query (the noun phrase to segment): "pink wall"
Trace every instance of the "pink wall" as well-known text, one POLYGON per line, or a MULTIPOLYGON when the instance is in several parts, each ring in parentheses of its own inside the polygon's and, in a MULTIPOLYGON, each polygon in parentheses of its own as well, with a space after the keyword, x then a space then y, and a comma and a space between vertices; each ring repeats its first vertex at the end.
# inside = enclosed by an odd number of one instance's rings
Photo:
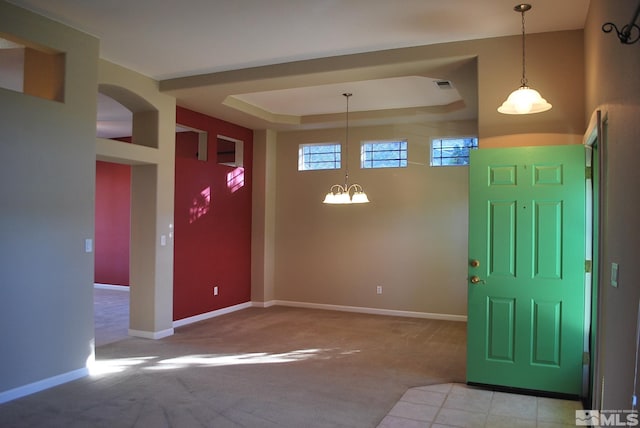
POLYGON ((97 161, 96 166, 95 236, 95 272, 94 281, 98 283, 121 285, 129 285, 129 256, 130 234, 130 187, 131 173, 130 166, 97 161))
POLYGON ((176 135, 175 193, 174 288, 174 321, 249 301, 250 297, 251 199, 251 176, 253 132, 248 129, 182 108, 177 107, 177 124, 208 132, 208 161, 197 160, 198 138, 196 132, 181 132, 176 135), (244 141, 244 169, 218 164, 216 158, 217 134, 244 141), (213 286, 219 286, 219 296, 213 296, 213 286))

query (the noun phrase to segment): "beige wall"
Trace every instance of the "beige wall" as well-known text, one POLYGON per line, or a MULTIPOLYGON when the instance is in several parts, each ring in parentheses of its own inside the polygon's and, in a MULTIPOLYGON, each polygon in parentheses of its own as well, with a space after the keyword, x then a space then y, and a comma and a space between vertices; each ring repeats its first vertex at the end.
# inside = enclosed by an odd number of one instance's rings
POLYGON ((253 151, 252 213, 251 260, 252 264, 251 279, 251 297, 254 302, 268 302, 274 300, 275 285, 274 280, 275 236, 276 160, 276 150, 277 134, 271 130, 254 132, 253 151))
POLYGON ((631 398, 634 390, 640 390, 640 385, 633 375, 636 369, 638 312, 640 301, 640 287, 637 280, 640 276, 640 265, 637 260, 640 240, 640 228, 638 220, 640 209, 640 193, 637 189, 640 179, 640 170, 637 165, 640 154, 640 81, 638 74, 640 67, 639 45, 622 45, 614 34, 604 34, 600 27, 606 22, 613 22, 620 27, 629 23, 637 2, 628 2, 601 0, 591 0, 585 31, 585 50, 587 94, 586 117, 591 117, 594 110, 600 109, 606 119, 605 141, 600 144, 605 156, 605 186, 603 198, 604 206, 601 283, 598 361, 592 409, 631 409, 631 398), (611 263, 619 263, 619 284, 616 289, 610 285, 611 263))
POLYGON ((475 135, 477 131, 475 121, 456 123, 350 128, 349 179, 363 186, 372 203, 362 205, 336 206, 321 203, 332 184, 344 183, 344 171, 298 171, 298 144, 345 141, 344 129, 280 133, 278 137, 275 296, 278 300, 464 316, 466 312, 466 289, 468 169, 464 167, 430 168, 429 146, 431 138, 452 135, 475 135), (360 170, 359 153, 361 140, 408 139, 408 168, 360 170), (383 286, 383 295, 376 295, 376 286, 383 286))
POLYGON ((502 136, 490 137, 482 139, 480 143, 480 148, 498 148, 511 147, 540 146, 565 145, 570 144, 583 144, 583 134, 564 134, 544 133, 534 134, 524 133, 522 134, 515 134, 502 136))
POLYGON ((94 232, 94 197, 97 69, 99 40, 0 1, 0 31, 20 39, 66 53, 66 80, 64 102, 52 101, 0 88, 0 182, 0 198, 2 206, 0 210, 0 323, 3 327, 0 361, 0 402, 15 397, 16 388, 43 381, 49 386, 87 374, 86 365, 93 352, 93 253, 85 253, 85 239, 92 239, 94 232))

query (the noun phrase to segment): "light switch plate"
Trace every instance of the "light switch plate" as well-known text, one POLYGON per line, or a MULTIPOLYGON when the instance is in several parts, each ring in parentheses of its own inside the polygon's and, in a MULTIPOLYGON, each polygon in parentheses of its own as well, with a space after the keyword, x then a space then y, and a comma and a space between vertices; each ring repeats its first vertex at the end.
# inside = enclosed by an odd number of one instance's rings
POLYGON ((617 263, 612 263, 611 266, 611 285, 614 287, 618 287, 618 283, 619 267, 617 263))

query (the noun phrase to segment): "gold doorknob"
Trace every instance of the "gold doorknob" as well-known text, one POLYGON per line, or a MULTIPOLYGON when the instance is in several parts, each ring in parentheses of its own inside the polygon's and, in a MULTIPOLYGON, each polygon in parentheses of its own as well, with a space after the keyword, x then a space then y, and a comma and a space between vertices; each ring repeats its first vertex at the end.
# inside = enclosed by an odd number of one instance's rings
POLYGON ((474 275, 470 277, 470 282, 473 284, 485 283, 486 282, 478 277, 479 276, 474 275))

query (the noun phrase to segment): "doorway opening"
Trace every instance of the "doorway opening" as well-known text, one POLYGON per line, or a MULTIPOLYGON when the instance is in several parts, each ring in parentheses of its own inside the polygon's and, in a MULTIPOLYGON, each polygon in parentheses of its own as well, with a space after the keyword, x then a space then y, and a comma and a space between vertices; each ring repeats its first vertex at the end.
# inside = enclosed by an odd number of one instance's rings
MULTIPOLYGON (((96 159, 95 188, 94 309, 94 331, 96 348, 129 337, 130 303, 129 293, 130 279, 131 179, 131 165, 113 161, 96 159)), ((111 96, 98 92, 96 135, 99 138, 128 143, 132 142, 134 116, 132 111, 111 96)))
POLYGON ((94 280, 94 323, 95 345, 100 346, 127 338, 129 325, 129 284, 130 228, 131 205, 130 203, 131 169, 129 165, 100 161, 96 161, 95 221, 94 280))

